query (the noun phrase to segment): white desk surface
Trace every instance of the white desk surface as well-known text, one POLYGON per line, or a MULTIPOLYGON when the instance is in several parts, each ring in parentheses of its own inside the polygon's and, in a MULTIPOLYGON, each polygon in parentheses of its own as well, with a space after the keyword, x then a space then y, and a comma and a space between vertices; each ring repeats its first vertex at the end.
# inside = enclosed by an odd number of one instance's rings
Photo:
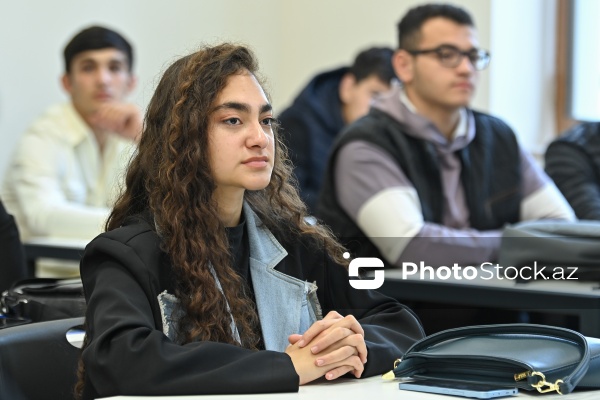
POLYGON ((31 245, 50 246, 48 247, 65 248, 84 249, 90 241, 90 240, 64 238, 62 238, 33 237, 23 242, 24 244, 31 245))
MULTIPOLYGON (((330 382, 320 380, 314 383, 300 387, 299 392, 293 393, 258 394, 248 395, 206 395, 184 396, 117 396, 104 399, 123 399, 138 400, 142 399, 163 400, 231 400, 235 399, 242 400, 264 399, 271 400, 315 400, 319 399, 330 400, 340 399, 351 400, 355 399, 370 400, 404 399, 409 400, 441 400, 468 399, 464 397, 460 397, 415 392, 398 389, 398 381, 387 381, 378 376, 361 380, 341 379, 330 382)), ((517 396, 505 397, 500 399, 556 400, 566 398, 558 394, 543 394, 521 390, 517 396)), ((598 400, 600 396, 600 390, 584 391, 570 393, 566 399, 571 400, 598 400)))

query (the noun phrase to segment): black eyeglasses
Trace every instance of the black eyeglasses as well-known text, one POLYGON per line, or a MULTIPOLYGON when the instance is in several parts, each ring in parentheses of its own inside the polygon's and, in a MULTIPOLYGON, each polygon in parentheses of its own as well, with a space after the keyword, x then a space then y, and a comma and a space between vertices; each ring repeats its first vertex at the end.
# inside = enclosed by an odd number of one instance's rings
POLYGON ((489 65, 490 59, 490 54, 485 50, 476 48, 466 51, 462 51, 455 46, 447 45, 442 45, 434 49, 418 50, 406 50, 409 54, 416 55, 434 53, 438 59, 442 66, 449 68, 455 68, 462 62, 463 57, 467 57, 476 70, 483 70, 489 65))

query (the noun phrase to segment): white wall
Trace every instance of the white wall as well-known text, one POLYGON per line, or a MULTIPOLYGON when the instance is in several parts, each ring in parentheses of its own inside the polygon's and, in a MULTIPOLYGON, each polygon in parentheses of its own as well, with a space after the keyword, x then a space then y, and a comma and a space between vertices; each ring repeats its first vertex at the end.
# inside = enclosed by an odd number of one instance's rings
MULTIPOLYGON (((314 73, 322 69, 335 67, 350 63, 359 50, 375 45, 386 45, 395 49, 397 45, 397 32, 396 25, 407 10, 425 1, 411 0, 378 0, 369 2, 362 0, 304 0, 300 1, 281 1, 280 29, 278 33, 281 37, 280 57, 276 60, 277 72, 270 77, 277 88, 275 102, 280 106, 286 106, 292 98, 307 82, 314 73)), ((480 28, 479 37, 482 46, 489 47, 489 34, 490 0, 464 0, 453 2, 469 10, 480 28)), ((484 72, 475 102, 479 108, 488 109, 488 74, 484 72)))
MULTIPOLYGON (((401 16, 410 8, 423 2, 412 0, 301 0, 105 0, 101 1, 79 0, 0 0, 0 144, 0 177, 2 177, 18 137, 28 124, 50 104, 67 99, 58 85, 62 70, 62 49, 71 36, 85 26, 95 23, 104 24, 120 31, 134 43, 136 52, 135 71, 139 78, 139 86, 131 98, 145 108, 160 73, 170 61, 192 50, 201 42, 232 40, 249 44, 257 53, 276 108, 282 110, 312 75, 321 70, 349 63, 358 51, 371 45, 387 45, 396 48, 396 25, 401 16)), ((479 88, 473 105, 478 109, 502 115, 521 134, 536 138, 543 133, 542 124, 549 118, 543 105, 549 101, 547 76, 539 71, 543 63, 528 64, 532 59, 521 56, 531 52, 535 45, 549 40, 543 27, 549 24, 546 13, 538 12, 543 9, 552 9, 555 0, 530 0, 526 2, 513 0, 462 0, 453 2, 468 9, 476 21, 481 45, 492 52, 492 66, 482 74, 479 88)))
POLYGON ((556 30, 557 6, 555 0, 492 0, 491 13, 493 17, 490 28, 491 47, 493 51, 492 59, 489 69, 490 84, 489 111, 507 121, 517 133, 523 145, 539 157, 544 151, 547 144, 556 134, 554 107, 556 88, 555 82, 556 66, 556 30))

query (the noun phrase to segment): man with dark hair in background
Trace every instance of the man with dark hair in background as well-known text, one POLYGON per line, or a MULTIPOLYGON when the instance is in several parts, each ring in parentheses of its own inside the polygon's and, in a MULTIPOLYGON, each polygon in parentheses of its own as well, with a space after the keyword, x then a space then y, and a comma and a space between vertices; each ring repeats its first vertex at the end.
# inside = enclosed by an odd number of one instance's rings
POLYGON ((33 237, 54 237, 90 240, 101 232, 112 201, 120 186, 122 175, 142 128, 142 113, 136 105, 125 101, 126 96, 135 88, 136 80, 132 73, 133 51, 128 41, 117 32, 100 26, 93 26, 78 32, 64 48, 65 73, 62 77, 62 85, 70 97, 70 102, 52 106, 30 126, 20 139, 4 179, 2 197, 9 212, 14 215, 24 240, 33 237))
POLYGON ((373 47, 359 53, 351 67, 344 67, 318 74, 314 77, 295 99, 292 105, 281 113, 279 119, 294 167, 294 171, 299 183, 301 196, 311 211, 315 208, 318 194, 321 187, 322 178, 330 148, 335 138, 343 127, 366 114, 372 99, 382 93, 388 91, 395 76, 391 62, 393 49, 382 47, 373 47))
POLYGON ((513 131, 500 119, 468 108, 477 83, 479 71, 487 67, 491 56, 479 47, 475 28, 469 13, 452 5, 428 4, 411 9, 399 23, 399 49, 394 53, 393 66, 403 85, 375 101, 369 114, 344 130, 333 150, 318 213, 340 237, 365 237, 361 249, 370 256, 380 256, 390 265, 400 266, 403 261, 424 261, 431 266, 458 263, 462 265, 496 260, 504 224, 533 219, 574 219, 573 211, 548 177, 519 144, 513 131))

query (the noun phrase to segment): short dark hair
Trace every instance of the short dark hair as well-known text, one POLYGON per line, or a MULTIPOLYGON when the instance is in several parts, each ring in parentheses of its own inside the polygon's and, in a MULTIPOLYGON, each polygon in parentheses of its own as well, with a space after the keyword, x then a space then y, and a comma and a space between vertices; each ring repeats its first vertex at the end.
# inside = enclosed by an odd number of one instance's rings
POLYGON ((396 77, 392 64, 393 49, 386 47, 373 47, 360 52, 356 57, 353 64, 350 68, 349 72, 354 75, 356 82, 360 82, 362 80, 374 75, 383 82, 390 83, 392 79, 396 77))
POLYGON ((113 30, 100 26, 91 26, 81 31, 74 36, 65 47, 64 52, 65 71, 69 73, 71 69, 71 63, 74 57, 78 54, 86 51, 103 49, 108 48, 114 48, 123 52, 127 57, 127 61, 130 72, 133 66, 133 52, 131 44, 120 34, 113 30))
POLYGON ((398 29, 398 48, 408 50, 415 48, 420 38, 420 31, 422 26, 427 20, 438 17, 442 17, 450 20, 460 25, 467 25, 473 27, 475 26, 472 18, 468 12, 461 8, 450 4, 425 4, 411 9, 407 12, 397 25, 398 29))

